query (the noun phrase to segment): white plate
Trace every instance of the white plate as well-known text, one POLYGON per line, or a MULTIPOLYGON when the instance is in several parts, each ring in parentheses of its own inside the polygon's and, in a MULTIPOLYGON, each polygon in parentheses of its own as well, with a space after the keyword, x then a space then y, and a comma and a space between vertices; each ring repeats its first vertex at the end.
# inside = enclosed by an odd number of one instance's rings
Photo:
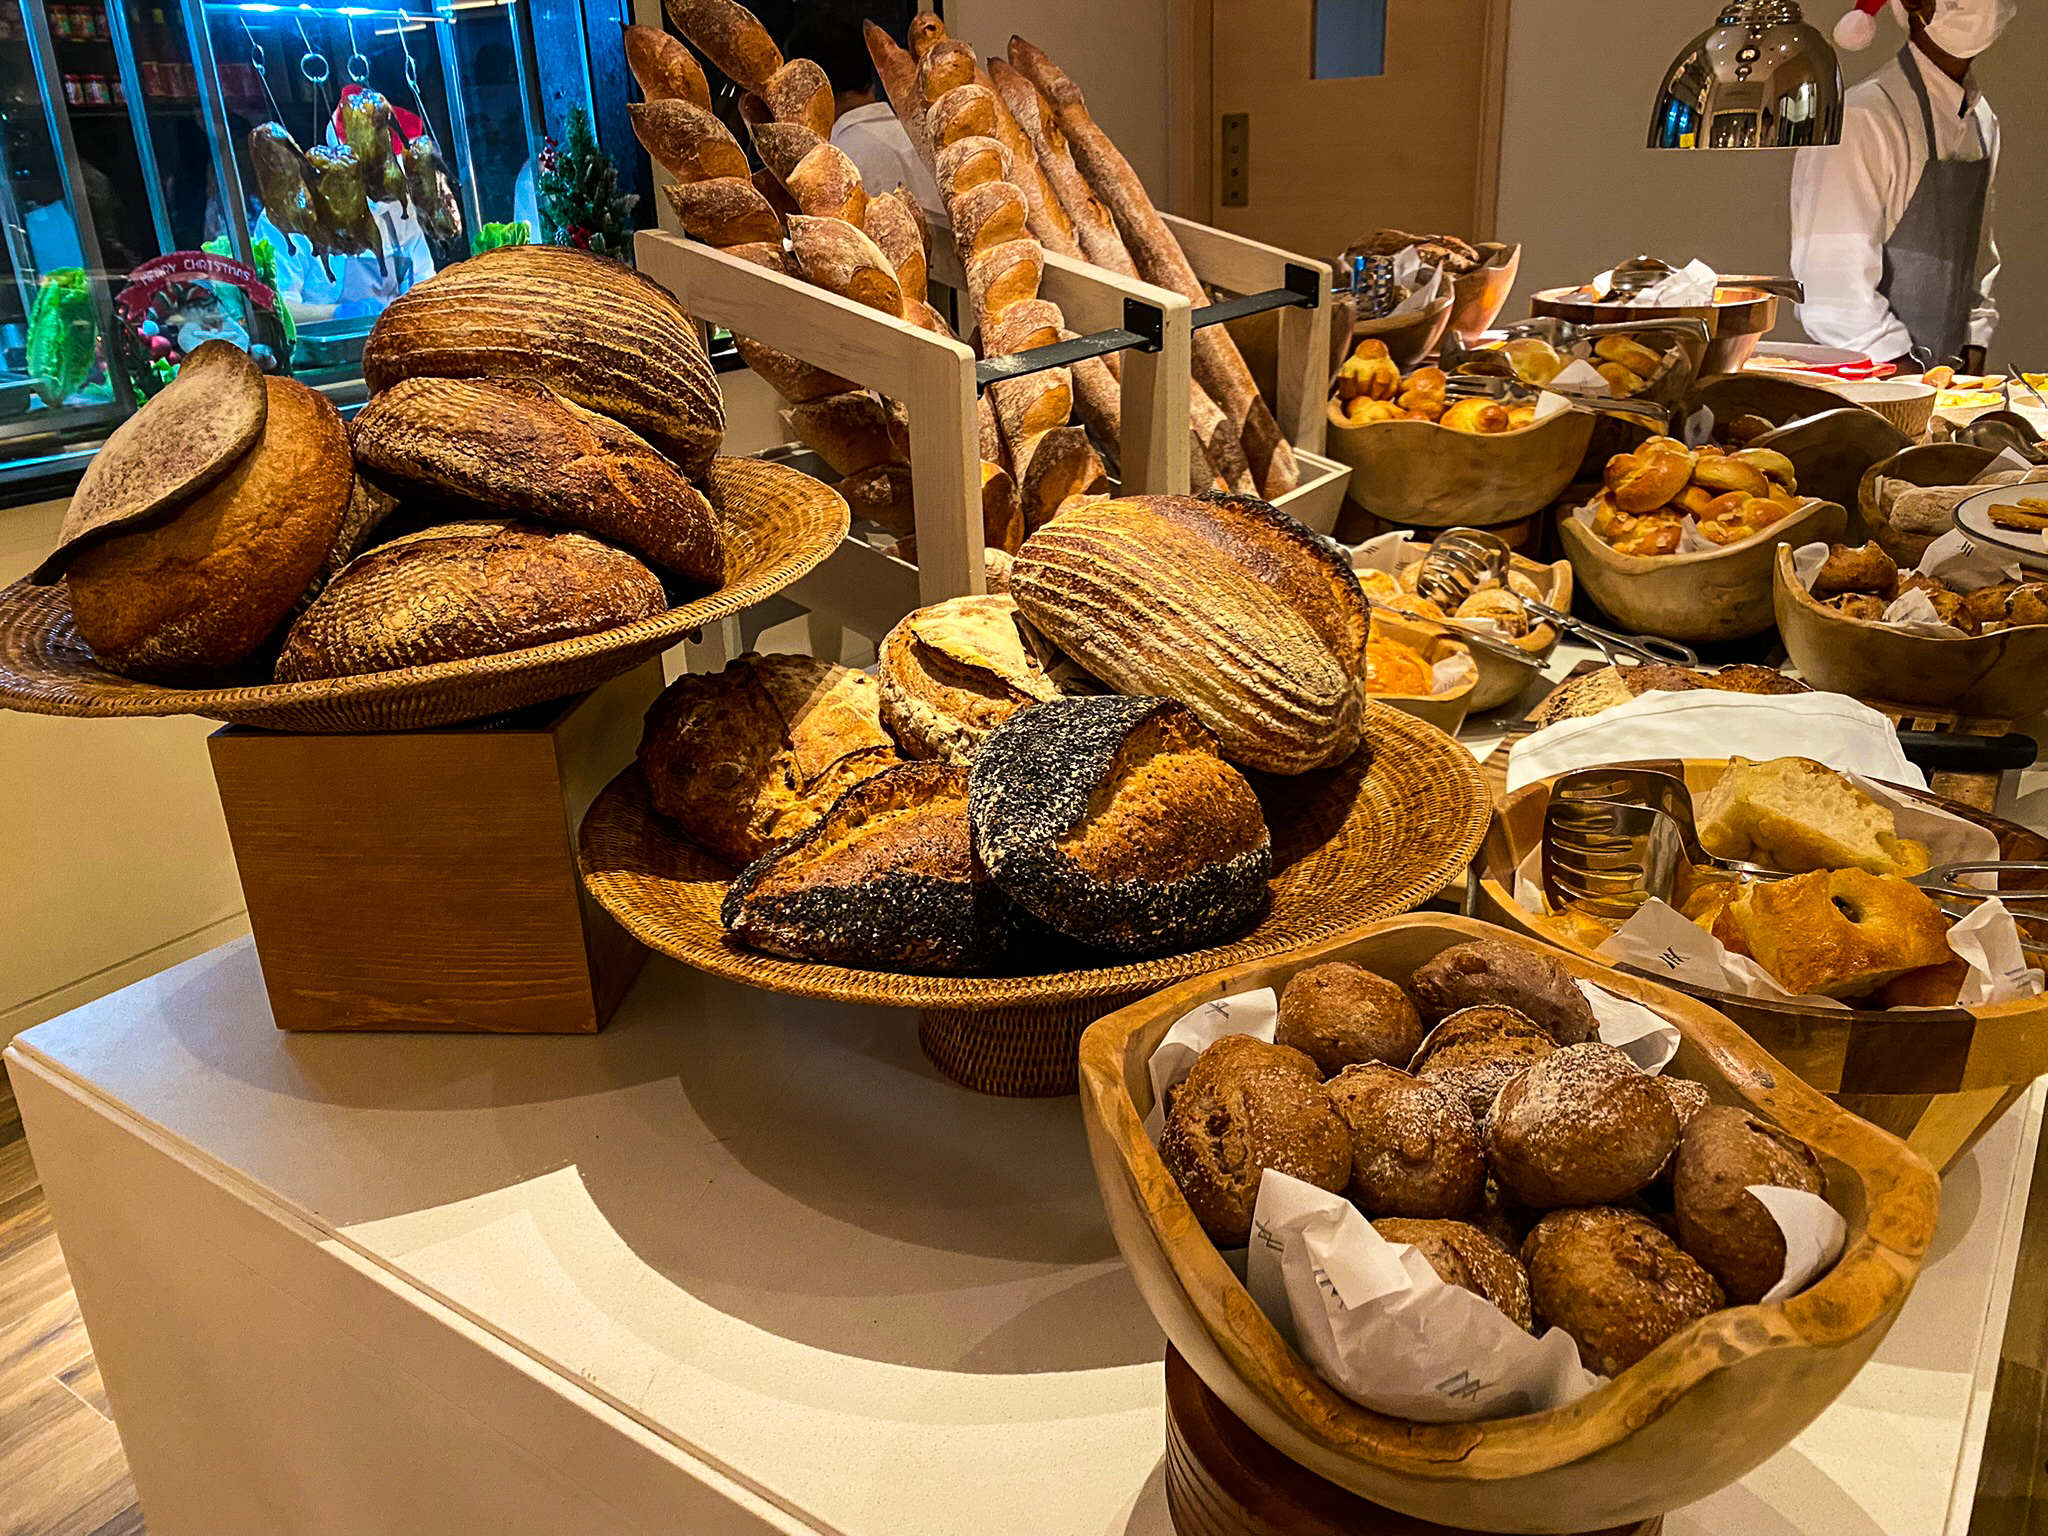
POLYGON ((2048 501, 2048 484, 2037 483, 1990 487, 1966 498, 1957 505, 1955 515, 1957 525, 1970 536, 2019 555, 2027 565, 2048 570, 2048 542, 2040 535, 1993 526, 1990 516, 1991 508, 2029 500, 2048 501))

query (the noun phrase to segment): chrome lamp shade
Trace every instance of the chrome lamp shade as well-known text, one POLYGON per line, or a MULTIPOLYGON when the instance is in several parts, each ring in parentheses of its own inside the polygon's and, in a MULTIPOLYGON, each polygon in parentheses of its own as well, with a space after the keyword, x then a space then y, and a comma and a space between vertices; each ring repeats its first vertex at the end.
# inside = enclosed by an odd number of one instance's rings
POLYGON ((1650 124, 1648 146, 1655 149, 1764 149, 1837 144, 1841 139, 1843 90, 1838 59, 1827 35, 1805 22, 1796 0, 1726 0, 1718 22, 1680 52, 1667 72, 1650 124))

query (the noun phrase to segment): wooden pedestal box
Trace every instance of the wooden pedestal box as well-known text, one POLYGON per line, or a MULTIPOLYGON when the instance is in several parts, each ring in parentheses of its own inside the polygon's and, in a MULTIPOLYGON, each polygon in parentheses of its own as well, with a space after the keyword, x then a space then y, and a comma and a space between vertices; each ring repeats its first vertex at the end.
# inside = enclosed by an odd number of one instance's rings
POLYGON ((589 693, 476 725, 380 734, 301 734, 225 726, 208 744, 275 1021, 286 1030, 460 1031, 584 1033, 598 1031, 630 986, 647 954, 585 894, 575 857, 576 828, 595 794, 634 756, 646 710, 663 685, 658 658, 589 693))

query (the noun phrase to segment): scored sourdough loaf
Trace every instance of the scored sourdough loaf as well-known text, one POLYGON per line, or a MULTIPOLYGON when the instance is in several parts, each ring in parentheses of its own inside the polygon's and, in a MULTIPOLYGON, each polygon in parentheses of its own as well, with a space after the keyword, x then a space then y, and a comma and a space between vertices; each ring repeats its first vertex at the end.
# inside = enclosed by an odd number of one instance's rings
POLYGON ((975 853, 1007 895, 1049 927, 1081 943, 1134 956, 1179 952, 1221 941, 1246 927, 1264 904, 1273 850, 1261 807, 1247 781, 1217 755, 1215 739, 1186 708, 1168 699, 1090 696, 1057 699, 1016 712, 987 736, 969 772, 975 853))
POLYGON ((721 917, 736 940, 772 953, 826 964, 922 974, 958 974, 984 969, 999 958, 1019 915, 972 857, 966 769, 933 761, 897 765, 855 784, 815 823, 744 870, 729 886, 721 917))
POLYGON ((891 630, 878 650, 882 719, 910 756, 968 763, 988 734, 1019 709, 1059 697, 1062 691, 1051 674, 1058 661, 1050 646, 1024 623, 1012 598, 1000 594, 955 598, 910 613, 891 630))
MULTIPOLYGON (((169 676, 229 667, 250 657, 277 631, 321 571, 342 530, 354 479, 347 429, 333 403, 295 379, 269 378, 258 385, 268 397, 260 437, 223 479, 160 522, 105 531, 71 556, 65 579, 79 636, 112 670, 169 676)), ((237 400, 226 406, 238 420, 244 413, 237 400)), ((153 401, 135 421, 157 409, 153 401)))
POLYGON ((1293 774, 1342 762, 1359 744, 1363 706, 1360 683, 1369 624, 1368 608, 1353 571, 1322 540, 1293 519, 1253 497, 1158 497, 1108 499, 1073 507, 1028 537, 1016 559, 1010 585, 1023 616, 1087 671, 1120 693, 1176 698, 1218 735, 1226 758, 1264 771, 1293 774))
POLYGON ((286 682, 379 672, 485 656, 580 637, 657 615, 668 607, 660 581, 648 568, 626 553, 582 534, 502 519, 480 519, 434 527, 380 544, 349 564, 293 625, 277 663, 276 680, 286 682))
POLYGON ((666 458, 621 424, 537 387, 416 376, 376 395, 356 417, 354 453, 366 467, 410 486, 579 529, 613 541, 693 582, 715 588, 724 580, 724 554, 717 519, 709 503, 666 458))
POLYGON ((563 247, 530 245, 501 248, 472 257, 418 284, 383 310, 365 342, 361 366, 373 395, 411 376, 488 379, 544 385, 572 402, 622 422, 674 461, 687 477, 701 479, 724 436, 724 400, 691 318, 667 290, 618 262, 563 247))
POLYGON ((714 674, 685 674, 670 685, 649 709, 638 757, 654 806, 705 850, 740 869, 811 826, 850 786, 902 761, 882 723, 877 683, 859 671, 806 656, 747 653, 714 674))

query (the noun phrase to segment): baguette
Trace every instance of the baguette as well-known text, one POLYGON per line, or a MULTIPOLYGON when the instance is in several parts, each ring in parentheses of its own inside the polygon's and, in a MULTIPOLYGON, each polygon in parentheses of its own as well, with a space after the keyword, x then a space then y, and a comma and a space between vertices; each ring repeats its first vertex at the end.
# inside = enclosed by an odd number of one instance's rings
MULTIPOLYGON (((1009 61, 1037 87, 1054 109, 1054 119, 1092 190, 1114 215, 1131 255, 1145 279, 1183 294, 1196 304, 1207 303, 1207 295, 1171 230, 1165 225, 1130 165, 1090 115, 1079 87, 1042 52, 1021 38, 1011 38, 1009 61)), ((1256 479, 1269 499, 1294 488, 1300 479, 1292 450, 1258 391, 1241 354, 1222 326, 1209 326, 1194 334, 1194 363, 1198 380, 1236 426, 1256 479)))
POLYGON ((796 200, 768 168, 764 166, 754 170, 749 181, 774 213, 778 220, 786 221, 788 217, 802 211, 796 200))
POLYGON ((636 136, 651 156, 664 166, 679 182, 694 183, 720 178, 746 179, 751 171, 745 152, 714 115, 688 101, 674 98, 630 104, 628 109, 636 136))
POLYGON ((756 126, 751 134, 768 172, 780 183, 799 211, 806 215, 839 219, 858 228, 864 228, 869 200, 856 166, 842 150, 823 139, 805 124, 773 122, 756 126))
POLYGON ((708 111, 711 103, 708 83, 700 65, 686 47, 663 30, 631 23, 623 29, 627 63, 647 102, 679 98, 708 111))
POLYGON ((865 391, 838 393, 815 401, 794 405, 787 413, 792 432, 815 450, 842 479, 891 463, 896 457, 887 411, 880 400, 865 391))
POLYGON ((903 293, 893 267, 875 244, 861 231, 843 220, 798 215, 789 221, 791 248, 798 266, 807 279, 826 290, 892 316, 901 317, 904 304, 903 293))
POLYGON ((731 0, 665 0, 666 12, 679 31, 733 81, 750 92, 761 93, 785 61, 769 32, 749 10, 731 0))
POLYGON ((774 121, 808 126, 821 139, 829 139, 835 119, 834 91, 824 69, 807 58, 786 61, 760 88, 760 96, 774 121))
POLYGON ((749 181, 728 177, 697 183, 672 183, 663 188, 687 235, 719 249, 745 243, 780 242, 782 227, 777 213, 749 181))
POLYGON ((1030 229, 1050 251, 1076 258, 1085 256, 1075 224, 1050 184, 1028 132, 1020 122, 994 73, 999 68, 1021 81, 1003 60, 994 60, 977 81, 988 90, 994 102, 994 136, 1010 156, 1012 179, 1024 196, 1030 212, 1030 229))
POLYGON ((922 224, 908 210, 913 201, 901 186, 889 192, 869 196, 866 213, 866 231, 893 266, 906 299, 921 299, 928 287, 928 249, 922 224))
POLYGON ((886 31, 871 19, 863 22, 863 34, 877 77, 882 83, 885 95, 920 157, 928 167, 936 167, 935 149, 928 134, 923 100, 917 89, 917 60, 911 52, 895 44, 886 31))

